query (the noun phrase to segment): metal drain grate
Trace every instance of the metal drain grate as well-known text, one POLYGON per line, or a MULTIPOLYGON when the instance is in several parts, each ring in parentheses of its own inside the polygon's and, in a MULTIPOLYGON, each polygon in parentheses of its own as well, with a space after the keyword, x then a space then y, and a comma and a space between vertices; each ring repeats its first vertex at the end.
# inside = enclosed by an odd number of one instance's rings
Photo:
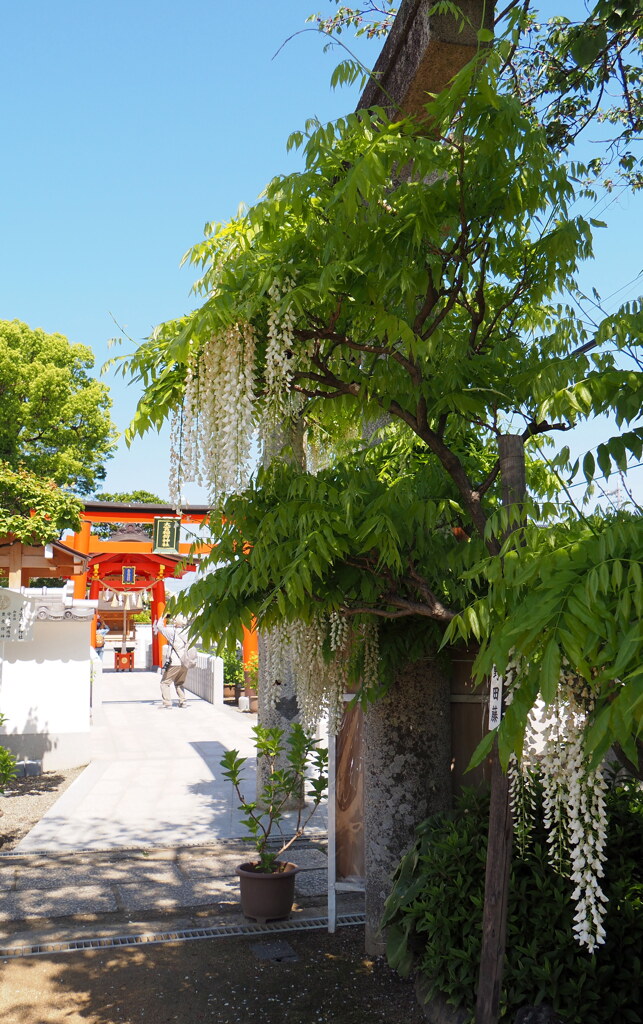
MULTIPOLYGON (((179 851, 203 848, 203 849, 229 846, 233 848, 243 845, 244 840, 242 836, 226 837, 214 842, 186 840, 172 844, 156 845, 113 846, 63 849, 64 850, 43 848, 36 850, 0 850, 0 859, 20 859, 43 857, 58 859, 72 858, 76 855, 112 855, 118 860, 122 854, 132 853, 153 854, 169 850, 179 851)), ((295 844, 295 848, 309 845, 310 841, 325 842, 327 838, 327 829, 314 829, 308 826, 306 838, 295 844)), ((281 835, 284 840, 292 838, 293 833, 285 832, 281 835)))
MULTIPOLYGON (((0 958, 12 958, 97 949, 103 949, 213 938, 243 937, 249 935, 260 935, 291 932, 321 930, 328 926, 328 917, 317 917, 304 920, 289 920, 264 924, 241 923, 230 925, 214 925, 210 927, 122 936, 86 938, 59 942, 53 941, 47 943, 7 947, 0 947, 0 958)), ((362 913, 337 915, 337 927, 364 925, 366 916, 362 913)))

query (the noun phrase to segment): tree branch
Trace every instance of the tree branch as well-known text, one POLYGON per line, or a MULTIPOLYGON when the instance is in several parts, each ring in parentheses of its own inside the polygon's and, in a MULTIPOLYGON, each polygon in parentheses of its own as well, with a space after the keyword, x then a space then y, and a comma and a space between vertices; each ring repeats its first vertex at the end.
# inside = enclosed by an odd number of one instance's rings
POLYGON ((545 421, 532 421, 523 432, 522 437, 524 443, 529 437, 534 436, 552 431, 567 431, 571 428, 569 424, 561 423, 556 423, 552 424, 545 421))

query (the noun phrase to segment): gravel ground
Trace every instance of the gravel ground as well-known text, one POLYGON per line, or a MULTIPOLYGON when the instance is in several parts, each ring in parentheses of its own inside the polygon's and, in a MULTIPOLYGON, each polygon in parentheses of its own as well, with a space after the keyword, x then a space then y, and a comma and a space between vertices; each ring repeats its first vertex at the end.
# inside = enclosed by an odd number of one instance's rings
POLYGON ((80 774, 85 768, 76 768, 42 773, 40 776, 17 778, 8 783, 4 795, 0 795, 0 849, 4 852, 13 850, 21 838, 25 836, 57 799, 80 774))

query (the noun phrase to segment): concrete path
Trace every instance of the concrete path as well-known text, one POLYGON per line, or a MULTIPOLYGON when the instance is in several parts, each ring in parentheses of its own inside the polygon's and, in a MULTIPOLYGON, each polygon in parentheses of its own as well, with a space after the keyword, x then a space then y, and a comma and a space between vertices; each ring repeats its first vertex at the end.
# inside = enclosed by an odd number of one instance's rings
MULTIPOLYGON (((161 709, 158 675, 140 670, 130 673, 105 670, 103 676, 103 704, 94 717, 92 762, 16 848, 16 852, 95 850, 190 845, 243 836, 237 802, 230 783, 223 779, 219 761, 225 750, 234 748, 249 759, 245 794, 253 800, 255 791, 255 768, 252 729, 257 717, 228 706, 214 706, 190 694, 187 708, 179 709, 176 702, 171 710, 161 709)), ((320 808, 316 817, 316 831, 326 829, 325 808, 320 808)))
MULTIPOLYGON (((103 707, 94 718, 92 762, 13 851, 0 856, 0 956, 23 955, 49 948, 70 949, 77 943, 120 944, 127 935, 134 941, 164 941, 168 929, 184 938, 229 933, 230 928, 260 928, 242 922, 235 866, 250 856, 251 848, 239 839, 244 833, 232 788, 222 777, 219 761, 225 749, 235 748, 249 758, 247 795, 253 799, 255 786, 252 727, 257 717, 227 706, 215 707, 191 695, 186 709, 160 710, 158 675, 150 672, 117 673, 107 670, 103 678, 103 707)), ((299 840, 291 858, 303 869, 297 877, 294 922, 279 927, 324 926, 326 910, 327 862, 325 849, 326 807, 320 807, 309 839, 299 840)), ((360 919, 362 900, 353 894, 343 894, 339 902, 348 924, 360 919)), ((295 817, 290 815, 283 832, 292 834, 295 817)))

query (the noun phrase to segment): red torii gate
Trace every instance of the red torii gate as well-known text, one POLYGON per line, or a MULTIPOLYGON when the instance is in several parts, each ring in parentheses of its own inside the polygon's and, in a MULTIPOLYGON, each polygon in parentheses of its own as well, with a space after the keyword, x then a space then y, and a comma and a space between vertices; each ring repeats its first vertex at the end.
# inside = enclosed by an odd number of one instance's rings
MULTIPOLYGON (((163 617, 166 605, 165 580, 169 578, 179 579, 188 572, 196 571, 196 563, 187 561, 190 556, 208 554, 213 545, 202 543, 192 544, 180 542, 170 550, 154 549, 153 540, 103 540, 91 533, 92 525, 98 523, 153 524, 157 519, 172 520, 183 525, 201 525, 211 514, 207 506, 186 506, 179 513, 173 506, 142 503, 129 503, 88 501, 81 516, 81 530, 74 535, 73 548, 90 558, 86 571, 74 578, 74 598, 85 598, 89 587, 89 598, 97 601, 102 587, 121 592, 138 592, 146 589, 150 592, 152 621, 163 617), (124 569, 133 570, 129 581, 124 569)), ((246 666, 259 645, 256 633, 244 629, 243 662, 246 666)), ((160 666, 163 661, 164 638, 159 634, 153 637, 152 655, 153 665, 160 666)), ((92 626, 91 645, 96 646, 96 616, 92 626)))

